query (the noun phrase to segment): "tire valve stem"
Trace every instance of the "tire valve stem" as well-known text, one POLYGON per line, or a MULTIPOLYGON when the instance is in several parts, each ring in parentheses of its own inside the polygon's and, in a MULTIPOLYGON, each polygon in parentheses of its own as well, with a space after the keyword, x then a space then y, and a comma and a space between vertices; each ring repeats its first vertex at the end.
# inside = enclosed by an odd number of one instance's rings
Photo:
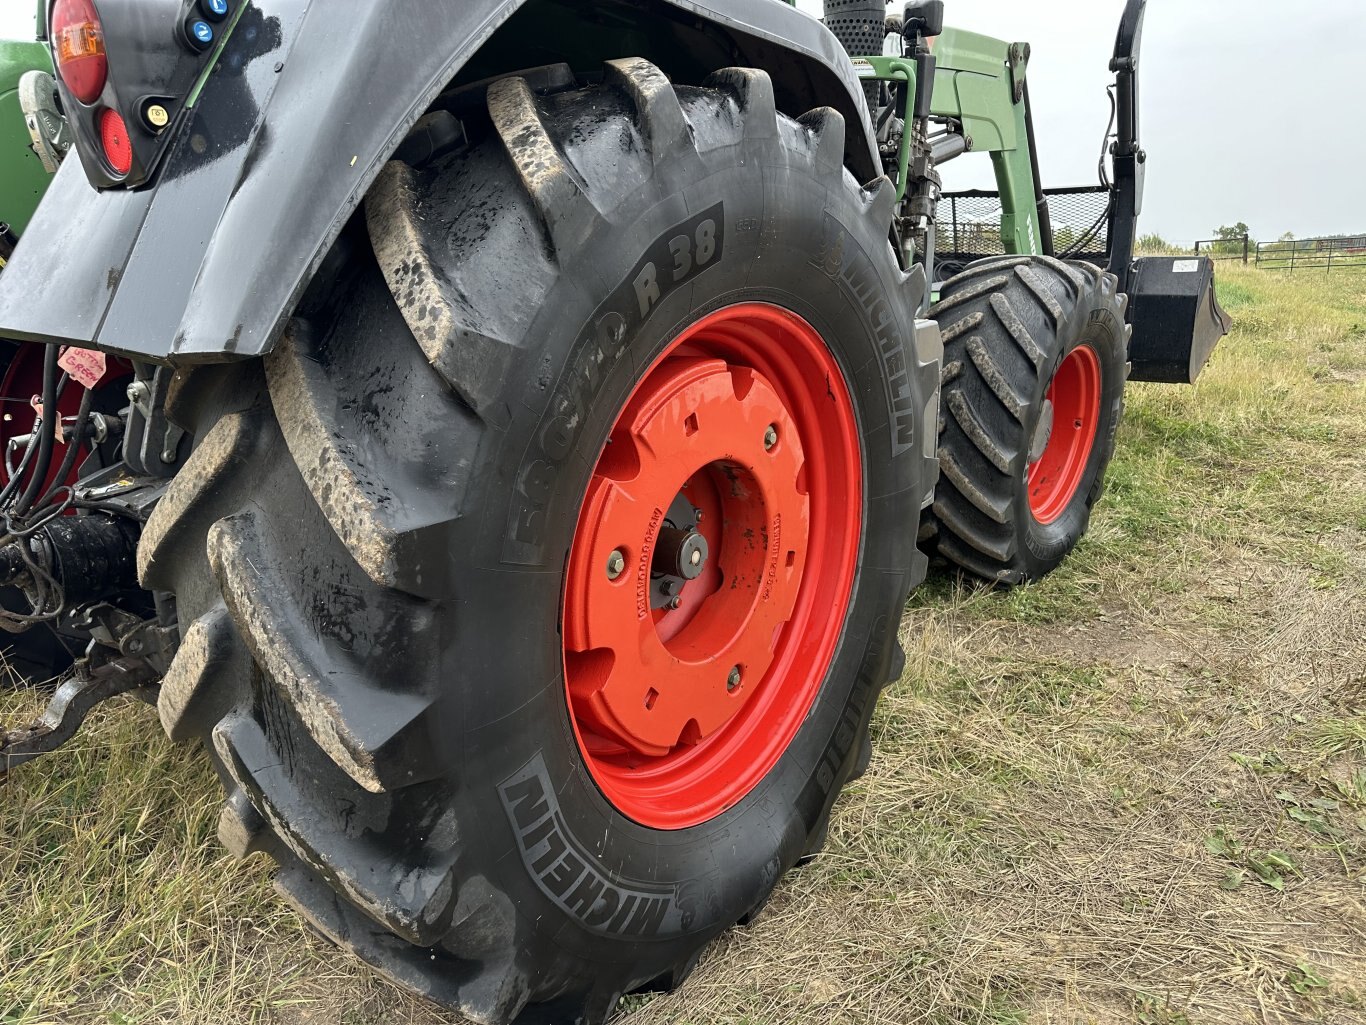
POLYGON ((733 692, 741 686, 742 676, 741 669, 738 665, 732 668, 728 677, 727 684, 728 692, 733 692))
POLYGON ((616 549, 610 555, 607 562, 607 574, 609 579, 614 581, 620 577, 624 571, 626 566, 626 560, 624 554, 620 549, 616 549))
POLYGON ((770 425, 765 432, 764 441, 764 446, 766 451, 770 451, 777 445, 779 437, 777 429, 775 425, 770 425))

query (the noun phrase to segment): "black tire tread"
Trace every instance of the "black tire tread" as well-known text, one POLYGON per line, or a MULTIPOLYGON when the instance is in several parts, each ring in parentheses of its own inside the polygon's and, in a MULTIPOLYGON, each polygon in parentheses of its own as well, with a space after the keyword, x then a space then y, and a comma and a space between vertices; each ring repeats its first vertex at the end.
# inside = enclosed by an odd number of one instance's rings
MULTIPOLYGON (((1074 316, 1079 309, 1109 308, 1122 325, 1126 299, 1117 293, 1117 279, 1095 266, 1043 257, 1012 256, 981 261, 948 282, 930 316, 944 324, 945 364, 939 447, 940 480, 932 507, 922 524, 921 539, 935 554, 965 572, 994 585, 1013 586, 1031 579, 1016 532, 1017 504, 1022 499, 1014 477, 1023 473, 1031 440, 1027 430, 1033 397, 1041 388, 1041 377, 1061 356, 1059 333, 1079 328, 1074 316), (1052 325, 1045 336, 1039 323, 1052 325)), ((1103 471, 1086 497, 1087 513, 1103 492, 1103 471)), ((1101 463, 1103 470, 1114 451, 1111 437, 1101 463)))
MULTIPOLYGON (((593 983, 534 973, 517 954, 514 909, 498 890, 461 870, 459 836, 478 825, 433 819, 423 859, 385 845, 383 825, 391 816, 424 814, 426 781, 402 775, 434 697, 420 690, 375 686, 312 630, 297 580, 321 571, 340 574, 337 586, 395 619, 419 618, 451 589, 451 581, 410 571, 409 551, 424 547, 458 512, 462 480, 424 476, 418 447, 388 433, 372 401, 382 382, 386 401, 437 402, 458 429, 430 443, 469 453, 507 413, 491 401, 509 343, 559 270, 559 255, 581 232, 606 220, 593 184, 582 177, 540 115, 537 98, 524 79, 513 77, 490 86, 487 104, 498 144, 476 153, 472 172, 503 220, 481 231, 516 233, 532 222, 535 244, 518 251, 528 302, 508 305, 484 277, 423 242, 412 168, 390 164, 367 200, 365 215, 374 256, 362 254, 348 288, 387 291, 386 333, 411 333, 412 346, 390 346, 367 377, 323 357, 322 326, 297 319, 259 377, 242 376, 221 405, 235 411, 217 420, 187 400, 182 424, 204 439, 190 462, 204 472, 178 476, 145 535, 138 566, 145 584, 180 594, 204 591, 201 578, 212 580, 223 597, 183 603, 185 640, 171 669, 162 714, 173 737, 207 737, 230 784, 219 835, 239 858, 264 850, 280 864, 276 887, 319 932, 402 984, 483 1023, 528 1020, 602 1021, 624 993, 643 984, 626 973, 593 983), (259 511, 258 492, 293 488, 319 542, 296 556, 259 511), (252 713, 223 707, 205 695, 243 686, 221 680, 228 672, 251 683, 252 713), (376 452, 404 485, 405 502, 393 501, 393 483, 375 478, 376 452), (401 877, 401 892, 382 882, 401 877)), ((868 219, 889 224, 896 191, 885 178, 862 189, 843 169, 844 119, 828 107, 781 125, 767 73, 731 68, 708 77, 705 87, 734 98, 744 138, 778 139, 840 187, 857 191, 868 219)), ((606 79, 628 99, 652 160, 699 157, 693 127, 669 80, 644 60, 611 61, 606 79)), ((871 748, 865 725, 835 787, 864 768, 871 748)), ((701 951, 692 951, 655 982, 669 989, 686 979, 701 951)), ((905 658, 893 640, 894 671, 905 658)), ((809 839, 813 847, 827 826, 822 821, 809 839)), ((473 245, 473 230, 451 244, 473 245)))

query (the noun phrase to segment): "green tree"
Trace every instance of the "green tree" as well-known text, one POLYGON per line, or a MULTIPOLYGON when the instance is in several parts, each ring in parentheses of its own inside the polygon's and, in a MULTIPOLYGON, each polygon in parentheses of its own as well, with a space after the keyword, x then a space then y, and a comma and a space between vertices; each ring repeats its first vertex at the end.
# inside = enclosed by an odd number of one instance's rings
POLYGON ((1250 236, 1250 230, 1247 224, 1243 222, 1238 222, 1231 226, 1221 226, 1215 230, 1215 238, 1224 241, 1240 241, 1244 238, 1250 236))

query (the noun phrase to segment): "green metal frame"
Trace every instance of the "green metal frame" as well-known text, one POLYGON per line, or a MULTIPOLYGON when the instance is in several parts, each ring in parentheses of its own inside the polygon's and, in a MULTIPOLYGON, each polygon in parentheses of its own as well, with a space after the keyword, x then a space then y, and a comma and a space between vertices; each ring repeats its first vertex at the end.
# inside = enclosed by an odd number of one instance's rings
MULTIPOLYGON (((0 40, 0 222, 8 223, 16 233, 22 234, 37 208, 51 179, 30 147, 30 140, 18 99, 17 87, 21 76, 31 70, 53 71, 46 45, 31 38, 27 40, 0 40)), ((46 0, 37 0, 34 25, 36 38, 37 28, 44 17, 46 0)))
MULTIPOLYGON (((933 115, 960 119, 965 134, 972 139, 972 151, 990 153, 1002 202, 1002 243, 1006 254, 1039 254, 1042 250, 1033 164, 1028 143, 1027 108, 1021 93, 1028 62, 1028 48, 967 31, 947 28, 933 45, 937 64, 931 107, 933 115)), ((905 86, 907 123, 911 118, 917 86, 915 60, 897 56, 868 56, 853 60, 861 79, 905 86)), ((904 132, 896 176, 899 200, 907 189, 911 132, 904 132)))

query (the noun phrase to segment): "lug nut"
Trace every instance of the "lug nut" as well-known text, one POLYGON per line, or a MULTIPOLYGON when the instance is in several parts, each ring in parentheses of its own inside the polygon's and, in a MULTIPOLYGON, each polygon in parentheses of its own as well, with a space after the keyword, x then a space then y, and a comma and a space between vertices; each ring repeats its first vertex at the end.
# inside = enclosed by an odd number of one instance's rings
POLYGON ((607 563, 607 573, 609 580, 615 580, 619 578, 625 570, 626 564, 625 556, 621 550, 617 549, 612 552, 609 557, 607 563))
POLYGON ((775 425, 770 425, 765 432, 764 441, 764 446, 766 450, 770 451, 775 447, 778 442, 779 437, 777 429, 775 425))
POLYGON ((727 682, 728 691, 732 692, 739 688, 742 678, 741 669, 737 664, 730 672, 727 682))

